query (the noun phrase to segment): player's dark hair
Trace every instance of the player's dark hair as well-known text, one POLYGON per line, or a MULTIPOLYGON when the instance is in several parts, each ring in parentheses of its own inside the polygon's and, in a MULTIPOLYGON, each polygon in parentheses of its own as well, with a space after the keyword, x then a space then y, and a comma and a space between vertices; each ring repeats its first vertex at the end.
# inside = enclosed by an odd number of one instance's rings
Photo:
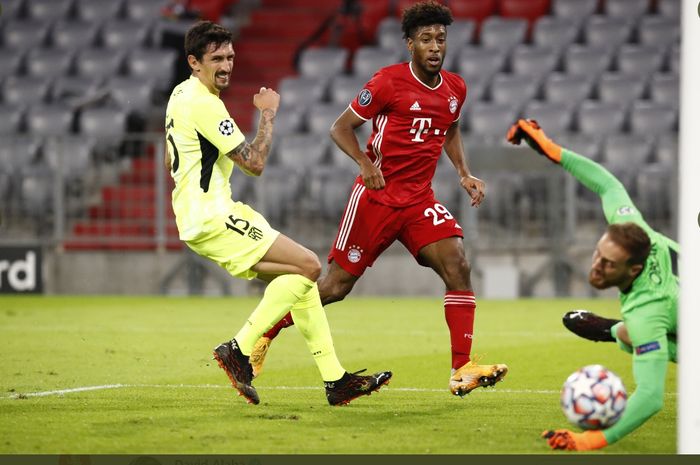
POLYGON ((424 26, 428 26, 436 24, 441 24, 448 27, 454 21, 450 10, 442 4, 432 0, 428 0, 413 5, 403 10, 402 23, 401 25, 404 39, 411 38, 418 28, 424 26))
POLYGON ((638 225, 627 221, 626 223, 612 224, 608 226, 607 231, 608 236, 613 242, 626 250, 631 255, 627 262, 628 265, 644 264, 650 253, 651 249, 651 242, 649 237, 645 231, 638 225))
POLYGON ((218 24, 208 21, 199 21, 188 30, 185 37, 184 46, 186 56, 193 55, 199 61, 201 61, 208 48, 209 44, 214 44, 214 49, 219 48, 222 44, 233 43, 233 36, 231 32, 218 24))

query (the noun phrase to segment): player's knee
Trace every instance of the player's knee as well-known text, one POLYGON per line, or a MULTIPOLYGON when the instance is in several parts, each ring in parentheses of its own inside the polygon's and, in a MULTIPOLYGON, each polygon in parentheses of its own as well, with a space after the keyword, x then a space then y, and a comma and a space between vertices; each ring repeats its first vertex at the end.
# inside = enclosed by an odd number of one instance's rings
POLYGON ((662 410, 664 405, 664 401, 663 396, 657 396, 653 401, 650 406, 650 410, 652 410, 653 414, 655 414, 662 410))
POLYGON ((645 407, 647 418, 652 416, 662 410, 664 403, 664 393, 662 388, 658 386, 652 386, 643 382, 637 385, 635 394, 642 402, 645 407))
POLYGON ((330 282, 330 280, 322 280, 319 283, 319 292, 323 306, 325 305, 343 300, 348 295, 352 289, 354 283, 336 282, 330 282))
MULTIPOLYGON (((648 417, 650 417, 656 414, 662 410, 664 405, 664 394, 660 392, 656 393, 651 393, 647 395, 642 396, 645 400, 646 409, 648 417)), ((637 388, 638 392, 639 391, 644 389, 639 386, 637 388)))
POLYGON ((445 265, 442 277, 446 285, 449 290, 471 290, 471 285, 470 277, 471 269, 469 263, 465 257, 461 256, 448 261, 445 265))
POLYGON ((314 253, 309 250, 301 266, 303 271, 302 274, 309 279, 313 281, 317 281, 321 273, 322 267, 318 256, 314 253))

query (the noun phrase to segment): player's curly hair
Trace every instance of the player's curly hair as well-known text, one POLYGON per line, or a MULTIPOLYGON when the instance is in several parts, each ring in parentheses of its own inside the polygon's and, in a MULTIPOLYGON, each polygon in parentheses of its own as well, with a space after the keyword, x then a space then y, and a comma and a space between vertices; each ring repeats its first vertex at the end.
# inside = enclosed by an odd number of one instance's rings
POLYGON ((651 249, 651 242, 649 236, 641 227, 634 223, 630 222, 618 223, 612 224, 607 227, 607 233, 612 241, 627 251, 630 255, 627 265, 644 264, 650 253, 651 249))
POLYGON ((453 18, 450 9, 438 2, 433 0, 428 0, 413 5, 404 9, 402 17, 402 23, 401 25, 404 39, 411 38, 418 28, 423 26, 427 26, 435 24, 441 24, 445 26, 452 24, 453 18))
POLYGON ((186 56, 193 55, 198 61, 202 61, 203 55, 206 53, 208 45, 213 43, 215 49, 219 48, 222 44, 233 43, 233 36, 230 31, 218 24, 208 21, 199 21, 188 30, 185 37, 184 46, 186 56))

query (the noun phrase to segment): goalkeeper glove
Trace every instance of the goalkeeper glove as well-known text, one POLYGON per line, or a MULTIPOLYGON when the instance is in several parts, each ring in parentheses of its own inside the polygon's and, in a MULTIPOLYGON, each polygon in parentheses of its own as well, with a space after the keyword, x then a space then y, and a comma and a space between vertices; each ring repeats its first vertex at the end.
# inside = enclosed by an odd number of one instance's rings
POLYGON ((584 451, 598 449, 602 448, 608 445, 607 441, 602 431, 598 430, 586 431, 582 433, 575 433, 568 430, 547 430, 542 433, 542 437, 546 439, 549 446, 553 449, 557 449, 577 451, 584 451))
POLYGON ((545 156, 554 163, 561 164, 561 147, 548 138, 535 120, 531 120, 519 119, 516 124, 512 125, 508 131, 507 136, 508 141, 515 145, 520 145, 521 140, 524 140, 532 149, 545 156))

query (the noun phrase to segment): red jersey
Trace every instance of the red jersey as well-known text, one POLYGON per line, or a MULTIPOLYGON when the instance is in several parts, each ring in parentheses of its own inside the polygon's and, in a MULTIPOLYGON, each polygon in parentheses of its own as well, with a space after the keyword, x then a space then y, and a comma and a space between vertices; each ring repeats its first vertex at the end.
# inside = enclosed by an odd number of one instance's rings
POLYGON ((441 70, 439 83, 435 88, 431 88, 418 79, 407 62, 380 69, 370 80, 351 103, 350 107, 357 116, 365 120, 373 119, 373 131, 368 141, 366 153, 370 160, 381 169, 386 184, 383 190, 367 190, 369 197, 380 203, 391 206, 410 206, 432 195, 431 183, 445 140, 446 132, 459 117, 467 92, 465 81, 458 74, 441 70))

